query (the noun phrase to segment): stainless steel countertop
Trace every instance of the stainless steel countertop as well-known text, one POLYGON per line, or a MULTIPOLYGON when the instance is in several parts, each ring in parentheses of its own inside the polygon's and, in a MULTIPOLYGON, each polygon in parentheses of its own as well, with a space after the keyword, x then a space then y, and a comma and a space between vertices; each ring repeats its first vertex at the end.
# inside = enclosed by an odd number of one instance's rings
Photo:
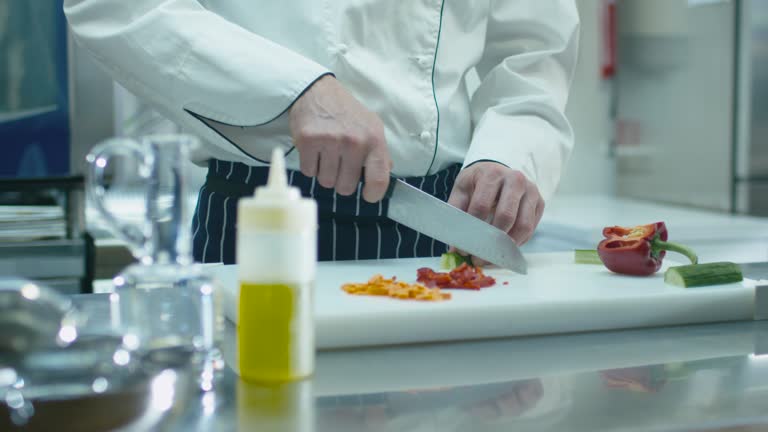
MULTIPOLYGON (((243 384, 228 367, 212 392, 175 391, 170 376, 158 377, 145 415, 123 430, 216 431, 454 431, 518 430, 523 431, 749 431, 768 430, 768 322, 734 323, 523 338, 318 352, 316 372, 313 379, 275 389, 243 384)), ((617 222, 667 220, 678 237, 697 250, 703 260, 765 261, 768 220, 716 214, 631 201, 594 197, 559 198, 548 212, 536 238, 524 247, 525 252, 549 252, 591 246, 599 239, 601 226, 617 222), (725 237, 700 238, 705 234, 720 233, 726 225, 725 237)), ((107 328, 109 312, 107 295, 76 296, 77 303, 95 314, 88 328, 97 332, 107 328)), ((231 364, 235 336, 231 325, 224 336, 225 357, 231 364)), ((763 265, 750 269, 762 275, 763 265)))
MULTIPOLYGON (((314 378, 275 390, 245 384, 228 368, 210 393, 175 390, 170 376, 158 377, 145 415, 125 430, 214 431, 473 431, 497 430, 544 431, 768 431, 768 322, 734 323, 523 338, 319 352, 314 378)), ((765 262, 768 220, 716 214, 631 201, 596 197, 578 197, 555 200, 534 240, 525 246, 525 252, 547 252, 592 246, 599 239, 601 226, 619 221, 625 223, 667 220, 678 237, 697 250, 703 260, 765 262)), ((88 328, 96 332, 106 328, 109 318, 107 295, 76 296, 77 303, 95 314, 88 328)), ((224 340, 225 357, 232 363, 234 329, 229 325, 224 340)), ((763 263, 747 270, 762 278, 763 263)))
MULTIPOLYGON (((768 430, 768 322, 742 322, 721 324, 509 339, 319 352, 314 378, 277 389, 244 384, 228 367, 212 392, 175 392, 159 378, 146 414, 124 430, 217 431, 242 430, 287 431, 484 431, 507 430, 556 431, 643 431, 768 430)), ((94 314, 88 328, 96 332, 107 329, 109 320, 108 296, 95 294, 75 296, 78 306, 94 314)), ((224 338, 224 350, 231 355, 235 329, 229 325, 224 338)))

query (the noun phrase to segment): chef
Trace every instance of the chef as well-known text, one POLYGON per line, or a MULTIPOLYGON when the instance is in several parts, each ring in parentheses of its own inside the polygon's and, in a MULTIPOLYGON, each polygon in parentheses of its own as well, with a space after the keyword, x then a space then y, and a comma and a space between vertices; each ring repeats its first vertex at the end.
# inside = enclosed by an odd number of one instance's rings
POLYGON ((573 145, 573 133, 564 111, 576 57, 579 21, 574 0, 298 0, 269 1, 232 0, 64 0, 64 9, 75 38, 118 82, 206 143, 193 151, 193 160, 208 167, 207 181, 200 191, 192 226, 196 261, 234 263, 236 201, 266 182, 269 153, 276 146, 285 150, 290 182, 319 203, 319 258, 323 260, 370 259, 440 255, 447 246, 382 216, 388 203, 383 199, 391 174, 505 231, 519 244, 529 241, 556 186, 573 145))

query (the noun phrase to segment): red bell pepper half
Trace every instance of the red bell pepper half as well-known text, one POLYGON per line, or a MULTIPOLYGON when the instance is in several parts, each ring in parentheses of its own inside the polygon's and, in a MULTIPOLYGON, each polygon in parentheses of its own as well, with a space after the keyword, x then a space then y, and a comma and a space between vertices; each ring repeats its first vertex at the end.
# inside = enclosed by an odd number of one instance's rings
POLYGON ((667 242, 668 232, 664 222, 657 223, 627 228, 616 226, 603 228, 604 239, 598 244, 598 253, 603 264, 610 270, 617 273, 641 276, 645 276, 653 274, 659 270, 667 250, 680 253, 689 258, 692 264, 696 264, 698 259, 695 253, 688 247, 675 243, 667 242))

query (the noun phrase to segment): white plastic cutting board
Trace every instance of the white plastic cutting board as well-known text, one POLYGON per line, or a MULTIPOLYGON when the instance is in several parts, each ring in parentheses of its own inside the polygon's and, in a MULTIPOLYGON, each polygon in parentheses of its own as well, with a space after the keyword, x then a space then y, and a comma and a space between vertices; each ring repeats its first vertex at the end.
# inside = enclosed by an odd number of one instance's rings
MULTIPOLYGON (((397 276, 399 280, 415 282, 417 268, 426 266, 439 270, 439 258, 320 263, 316 283, 316 342, 319 349, 348 347, 560 333, 753 319, 754 288, 739 284, 687 289, 666 285, 663 281, 663 270, 651 277, 633 277, 614 274, 600 265, 574 265, 572 253, 527 254, 529 275, 519 275, 505 270, 489 269, 485 272, 498 280, 495 286, 478 291, 452 290, 453 299, 442 302, 426 302, 406 301, 379 297, 353 296, 341 291, 341 285, 348 282, 364 282, 377 272, 387 277, 397 276)), ((218 266, 209 268, 224 289, 225 309, 228 318, 236 322, 237 291, 236 266, 218 266)))

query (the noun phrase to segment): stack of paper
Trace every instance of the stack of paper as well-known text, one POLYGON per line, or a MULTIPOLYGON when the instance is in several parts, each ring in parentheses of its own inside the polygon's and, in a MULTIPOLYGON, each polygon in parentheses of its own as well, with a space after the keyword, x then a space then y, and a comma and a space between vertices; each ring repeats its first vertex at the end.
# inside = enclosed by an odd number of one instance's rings
POLYGON ((25 241, 55 238, 62 238, 66 236, 66 222, 63 209, 58 206, 0 206, 0 242, 10 242, 25 241))

